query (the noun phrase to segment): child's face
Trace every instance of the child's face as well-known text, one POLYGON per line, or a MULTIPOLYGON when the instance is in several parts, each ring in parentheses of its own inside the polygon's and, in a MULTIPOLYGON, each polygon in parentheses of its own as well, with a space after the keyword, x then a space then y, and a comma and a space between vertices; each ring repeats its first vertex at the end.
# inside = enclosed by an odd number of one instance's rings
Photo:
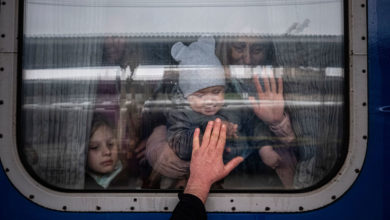
POLYGON ((96 173, 105 174, 109 173, 113 171, 118 161, 118 149, 117 142, 113 134, 112 129, 104 125, 99 127, 94 133, 90 139, 89 143, 87 164, 90 170, 96 173))
POLYGON ((224 87, 222 86, 214 86, 212 87, 206 88, 195 92, 188 96, 187 99, 193 111, 200 113, 204 115, 210 115, 208 116, 214 115, 221 109, 224 103, 224 87))

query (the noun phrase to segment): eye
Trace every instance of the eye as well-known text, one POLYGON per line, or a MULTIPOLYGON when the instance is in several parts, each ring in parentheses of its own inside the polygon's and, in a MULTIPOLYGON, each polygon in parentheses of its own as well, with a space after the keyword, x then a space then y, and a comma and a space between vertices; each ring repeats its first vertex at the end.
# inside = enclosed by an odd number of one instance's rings
POLYGON ((259 47, 252 49, 251 53, 252 51, 252 54, 258 54, 263 53, 264 49, 265 48, 259 47))
POLYGON ((234 50, 239 53, 242 53, 244 51, 244 47, 238 46, 233 46, 234 50))
POLYGON ((98 146, 96 145, 91 145, 87 148, 90 150, 97 150, 98 148, 98 146))
POLYGON ((107 141, 107 145, 110 149, 111 148, 115 145, 115 142, 113 141, 109 141, 108 143, 107 141))
POLYGON ((242 53, 243 52, 245 48, 245 44, 233 44, 232 48, 237 52, 242 53))

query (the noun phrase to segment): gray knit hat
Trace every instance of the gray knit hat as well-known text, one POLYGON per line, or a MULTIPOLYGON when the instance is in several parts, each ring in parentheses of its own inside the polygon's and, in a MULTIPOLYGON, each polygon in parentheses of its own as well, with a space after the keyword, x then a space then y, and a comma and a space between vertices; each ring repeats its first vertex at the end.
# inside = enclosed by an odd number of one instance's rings
POLYGON ((225 76, 224 69, 215 54, 215 40, 211 37, 203 36, 198 39, 198 41, 192 43, 188 46, 186 46, 181 42, 174 44, 171 50, 171 54, 174 59, 179 62, 179 86, 185 97, 187 97, 193 93, 202 89, 214 86, 225 86, 225 76))

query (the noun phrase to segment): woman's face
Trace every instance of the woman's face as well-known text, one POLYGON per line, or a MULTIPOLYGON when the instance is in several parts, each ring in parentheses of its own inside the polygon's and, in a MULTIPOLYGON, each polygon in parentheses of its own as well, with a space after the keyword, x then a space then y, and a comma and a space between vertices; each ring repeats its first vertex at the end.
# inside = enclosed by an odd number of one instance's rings
POLYGON ((240 41, 232 43, 231 48, 231 52, 230 56, 231 60, 231 64, 236 65, 263 65, 266 60, 266 52, 265 46, 254 42, 248 41, 240 41))
POLYGON ((103 126, 98 127, 90 139, 88 149, 88 153, 87 164, 89 169, 94 172, 100 174, 105 174, 109 173, 113 171, 118 161, 118 149, 117 142, 112 131, 112 129, 107 126, 103 125, 103 126))
POLYGON ((104 62, 112 65, 119 64, 124 55, 125 47, 125 41, 123 38, 109 37, 104 40, 104 52, 105 58, 104 56, 105 61, 104 62))

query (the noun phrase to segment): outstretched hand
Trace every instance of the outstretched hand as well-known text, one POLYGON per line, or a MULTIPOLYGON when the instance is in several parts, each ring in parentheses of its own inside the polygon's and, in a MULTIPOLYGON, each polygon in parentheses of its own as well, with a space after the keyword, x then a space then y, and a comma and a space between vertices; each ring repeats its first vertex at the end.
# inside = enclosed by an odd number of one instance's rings
POLYGON ((259 101, 256 101, 255 97, 251 96, 249 98, 252 104, 253 109, 258 118, 262 120, 268 124, 276 124, 280 123, 283 119, 284 109, 283 86, 282 78, 280 76, 277 80, 277 87, 276 83, 273 69, 269 68, 264 68, 263 71, 266 71, 262 74, 262 79, 264 83, 264 90, 261 86, 257 75, 253 75, 253 82, 256 88, 259 101))
POLYGON ((238 136, 237 134, 238 126, 237 124, 227 121, 222 121, 222 124, 226 126, 226 137, 229 138, 237 138, 238 136))
POLYGON ((203 203, 205 203, 210 188, 212 184, 228 175, 236 166, 244 160, 242 157, 237 157, 231 160, 225 165, 222 157, 226 140, 226 125, 223 125, 220 119, 209 122, 203 135, 202 143, 200 145, 199 137, 200 131, 198 127, 194 132, 192 158, 190 165, 190 176, 184 193, 192 194, 201 199, 203 203))

